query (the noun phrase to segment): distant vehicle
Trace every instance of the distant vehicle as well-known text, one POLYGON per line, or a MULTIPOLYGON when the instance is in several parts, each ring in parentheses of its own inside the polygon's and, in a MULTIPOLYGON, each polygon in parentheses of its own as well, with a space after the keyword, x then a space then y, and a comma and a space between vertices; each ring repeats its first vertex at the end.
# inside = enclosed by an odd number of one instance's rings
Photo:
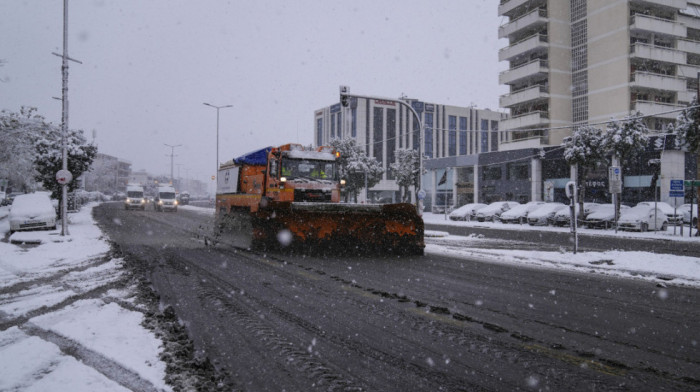
POLYGON ((676 224, 682 223, 682 219, 683 217, 682 213, 667 203, 658 201, 657 202, 651 201, 644 201, 646 202, 641 202, 637 204, 637 206, 644 205, 648 206, 652 206, 652 207, 656 205, 667 217, 669 224, 676 224))
POLYGON ((555 202, 553 203, 547 203, 541 206, 535 210, 529 213, 527 219, 528 224, 532 226, 539 225, 548 225, 553 223, 554 219, 554 215, 559 211, 568 207, 562 203, 555 202))
MULTIPOLYGON (((554 216, 553 225, 558 226, 565 226, 570 225, 570 208, 560 210, 556 212, 554 216)), ((583 220, 585 220, 586 216, 592 212, 595 208, 600 205, 599 203, 585 202, 584 207, 583 220)), ((575 213, 578 217, 579 213, 579 206, 578 202, 575 206, 575 213)))
POLYGON ((190 194, 187 192, 181 192, 178 199, 180 205, 188 205, 190 201, 190 194))
POLYGON ((35 193, 18 195, 13 198, 13 202, 10 208, 9 216, 10 228, 10 233, 17 231, 43 229, 56 229, 56 211, 47 192, 37 192, 35 193))
POLYGON ((156 196, 154 200, 154 207, 156 211, 164 211, 168 210, 176 212, 177 210, 178 202, 176 199, 176 194, 175 189, 171 186, 159 186, 157 190, 156 196))
POLYGON ((501 201, 497 202, 494 202, 478 210, 475 217, 479 222, 490 221, 494 221, 499 218, 502 213, 520 204, 520 203, 513 201, 501 201))
POLYGON ((449 215, 450 220, 459 221, 469 221, 474 218, 476 213, 479 209, 487 206, 487 204, 481 203, 468 203, 452 211, 449 215))
MULTIPOLYGON (((682 214, 682 219, 684 224, 690 223, 691 215, 691 204, 684 204, 677 208, 682 214)), ((697 228, 698 218, 698 205, 693 203, 692 208, 692 226, 697 228)))
POLYGON ((138 209, 145 210, 146 204, 146 200, 143 187, 140 185, 127 185, 126 197, 124 201, 124 205, 126 210, 133 209, 138 209))
POLYGON ((519 205, 513 206, 510 210, 503 212, 500 216, 500 221, 504 223, 518 223, 522 224, 527 222, 527 218, 529 213, 535 210, 546 203, 542 201, 532 201, 527 203, 519 205))
MULTIPOLYGON (((591 213, 587 215, 584 221, 588 228, 603 228, 607 229, 612 227, 614 223, 615 217, 615 211, 614 204, 601 204, 593 209, 591 213)), ((625 210, 630 208, 629 206, 621 205, 620 208, 620 214, 625 210)))
POLYGON ((657 230, 666 231, 668 224, 668 219, 667 217, 660 208, 640 203, 636 206, 622 211, 618 220, 618 227, 623 230, 637 230, 641 232, 645 232, 651 230, 657 230))

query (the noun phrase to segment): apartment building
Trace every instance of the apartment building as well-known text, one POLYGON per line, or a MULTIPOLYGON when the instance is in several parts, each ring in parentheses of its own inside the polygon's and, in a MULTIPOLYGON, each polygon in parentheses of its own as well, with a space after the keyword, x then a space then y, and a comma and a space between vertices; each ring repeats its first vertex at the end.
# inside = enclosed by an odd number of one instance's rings
POLYGON ((510 119, 500 124, 505 142, 500 148, 504 150, 560 144, 571 132, 571 125, 598 123, 640 112, 652 116, 646 120, 651 131, 663 132, 677 114, 674 110, 686 106, 696 93, 698 73, 700 69, 700 1, 681 0, 501 0, 498 11, 505 21, 499 28, 499 37, 508 39, 509 45, 499 51, 499 60, 508 62, 510 67, 499 75, 499 82, 509 86, 510 92, 500 97, 500 106, 510 110, 510 119))
MULTIPOLYGON (((416 149, 419 145, 419 127, 414 110, 424 127, 424 153, 427 158, 426 164, 431 161, 441 162, 441 158, 475 156, 480 153, 497 151, 500 142, 498 129, 500 121, 507 116, 504 113, 490 110, 437 104, 404 98, 395 100, 360 98, 354 97, 349 100, 349 105, 345 108, 339 103, 316 110, 314 116, 315 131, 314 142, 316 146, 327 145, 332 139, 349 137, 355 139, 358 145, 364 146, 366 153, 381 162, 385 170, 383 179, 365 195, 360 196, 371 201, 388 200, 396 201, 400 199, 399 188, 390 169, 391 163, 395 162, 395 151, 399 149, 416 149)), ((436 176, 442 176, 447 166, 443 166, 432 164, 423 180, 424 188, 429 192, 434 192, 436 176)), ((434 200, 436 195, 429 193, 427 199, 434 200)))

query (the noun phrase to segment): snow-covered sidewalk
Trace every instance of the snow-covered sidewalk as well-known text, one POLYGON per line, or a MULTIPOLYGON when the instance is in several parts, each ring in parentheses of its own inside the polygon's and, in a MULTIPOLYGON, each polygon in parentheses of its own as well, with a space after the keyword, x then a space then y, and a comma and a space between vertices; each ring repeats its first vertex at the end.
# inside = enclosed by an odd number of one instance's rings
MULTIPOLYGON (((45 391, 125 391, 130 390, 153 391, 171 391, 165 380, 165 363, 158 358, 164 343, 142 325, 145 311, 135 300, 136 287, 124 286, 123 260, 110 257, 110 246, 93 220, 91 215, 93 205, 88 205, 76 214, 70 214, 69 236, 62 237, 59 230, 12 234, 12 240, 37 242, 41 245, 19 245, 0 241, 0 390, 45 391)), ((0 235, 5 236, 9 229, 8 219, 0 219, 0 235)))

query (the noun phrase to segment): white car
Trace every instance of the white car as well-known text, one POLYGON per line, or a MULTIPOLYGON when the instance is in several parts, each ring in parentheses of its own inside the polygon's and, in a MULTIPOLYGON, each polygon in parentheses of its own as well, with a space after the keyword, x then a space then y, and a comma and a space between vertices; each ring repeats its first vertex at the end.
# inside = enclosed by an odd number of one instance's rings
POLYGON ((657 202, 651 201, 644 201, 646 202, 641 202, 636 205, 638 206, 643 205, 652 207, 656 205, 667 217, 668 223, 671 224, 682 223, 683 213, 679 211, 667 203, 658 201, 657 202))
POLYGON ((14 198, 9 214, 10 232, 25 230, 48 229, 56 229, 56 211, 48 194, 44 192, 37 192, 35 193, 18 195, 14 198))
POLYGON ((470 203, 462 206, 450 212, 449 217, 451 220, 460 221, 467 221, 472 220, 477 210, 487 206, 487 204, 479 203, 470 203))
POLYGON ((668 224, 668 219, 661 209, 657 207, 657 208, 643 204, 622 211, 618 223, 618 228, 625 230, 636 230, 644 232, 651 230, 657 230, 666 231, 668 224))
MULTIPOLYGON (((613 226, 615 218, 615 209, 614 204, 602 204, 594 208, 591 213, 587 215, 584 221, 588 228, 610 228, 613 226)), ((620 215, 625 210, 630 208, 629 206, 621 205, 620 208, 620 215)))
POLYGON ((521 204, 513 201, 500 201, 498 202, 494 202, 478 210, 475 217, 479 222, 489 221, 493 221, 499 218, 502 213, 516 206, 521 204))
MULTIPOLYGON (((686 224, 690 222, 691 216, 691 204, 684 204, 677 208, 682 214, 683 223, 686 224)), ((698 216, 698 205, 693 203, 692 208, 692 226, 697 228, 698 216)))
MULTIPOLYGON (((569 208, 562 209, 556 212, 554 216, 553 224, 556 226, 565 226, 570 225, 570 207, 569 208)), ((595 209, 595 207, 599 206, 599 203, 590 202, 586 202, 583 204, 584 208, 583 219, 595 209)), ((575 209, 575 213, 578 217, 579 214, 580 204, 576 202, 575 209)))
POLYGON ((532 201, 524 204, 518 205, 513 207, 507 211, 503 212, 500 216, 500 221, 504 223, 518 223, 522 224, 527 222, 527 218, 528 214, 546 203, 542 201, 532 201))
POLYGON ((554 202, 552 203, 546 203, 528 214, 527 221, 529 225, 547 225, 553 222, 554 216, 557 212, 567 207, 568 206, 562 203, 554 202))

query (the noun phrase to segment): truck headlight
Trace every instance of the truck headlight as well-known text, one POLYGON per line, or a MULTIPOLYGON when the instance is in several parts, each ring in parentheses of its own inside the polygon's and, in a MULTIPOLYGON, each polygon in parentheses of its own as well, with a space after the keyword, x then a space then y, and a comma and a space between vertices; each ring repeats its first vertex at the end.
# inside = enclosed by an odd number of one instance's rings
POLYGON ((178 205, 178 201, 176 199, 174 202, 173 200, 173 205, 178 205))

